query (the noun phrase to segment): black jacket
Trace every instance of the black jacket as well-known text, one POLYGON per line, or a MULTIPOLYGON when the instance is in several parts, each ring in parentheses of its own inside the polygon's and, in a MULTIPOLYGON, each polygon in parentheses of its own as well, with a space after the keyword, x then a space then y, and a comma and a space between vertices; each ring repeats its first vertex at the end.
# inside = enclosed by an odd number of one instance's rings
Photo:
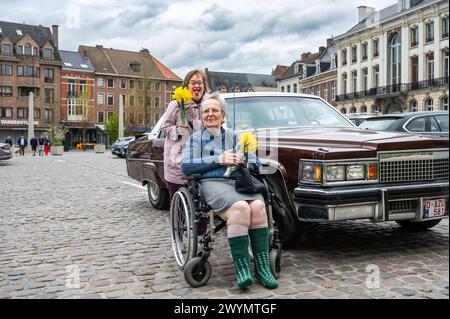
POLYGON ((11 148, 13 144, 13 143, 12 139, 8 138, 5 140, 5 143, 10 144, 11 148))
POLYGON ((30 145, 33 146, 37 146, 38 142, 37 138, 33 137, 30 141, 30 145))

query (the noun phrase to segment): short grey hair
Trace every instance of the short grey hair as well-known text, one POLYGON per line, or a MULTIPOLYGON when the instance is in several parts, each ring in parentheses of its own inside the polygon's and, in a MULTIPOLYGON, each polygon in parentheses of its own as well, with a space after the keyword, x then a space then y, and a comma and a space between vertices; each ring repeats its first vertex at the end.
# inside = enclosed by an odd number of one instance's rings
POLYGON ((203 112, 203 106, 206 101, 210 99, 214 100, 218 102, 221 109, 222 113, 226 114, 226 104, 225 100, 220 94, 218 91, 217 91, 210 93, 206 93, 203 98, 202 101, 200 109, 201 112, 203 112))

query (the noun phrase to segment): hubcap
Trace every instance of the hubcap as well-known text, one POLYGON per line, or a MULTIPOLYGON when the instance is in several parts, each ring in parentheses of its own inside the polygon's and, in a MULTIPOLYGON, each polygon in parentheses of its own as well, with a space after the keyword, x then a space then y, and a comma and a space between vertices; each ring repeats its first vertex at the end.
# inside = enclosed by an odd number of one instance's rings
POLYGON ((150 188, 150 195, 152 200, 155 201, 158 199, 159 195, 159 187, 155 183, 149 182, 150 188))

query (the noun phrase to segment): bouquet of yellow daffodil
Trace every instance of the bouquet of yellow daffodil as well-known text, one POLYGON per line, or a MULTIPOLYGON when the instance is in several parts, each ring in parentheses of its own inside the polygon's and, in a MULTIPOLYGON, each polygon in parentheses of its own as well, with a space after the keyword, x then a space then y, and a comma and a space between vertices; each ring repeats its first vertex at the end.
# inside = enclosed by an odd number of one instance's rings
POLYGON ((244 132, 246 133, 242 133, 239 137, 239 148, 243 151, 245 159, 245 163, 249 162, 248 161, 248 154, 256 151, 258 147, 258 142, 255 136, 250 132, 244 132))
POLYGON ((184 86, 179 86, 181 87, 176 88, 172 95, 172 99, 178 102, 178 104, 180 108, 180 118, 183 125, 186 124, 186 110, 185 103, 189 102, 192 98, 192 95, 188 89, 184 86))

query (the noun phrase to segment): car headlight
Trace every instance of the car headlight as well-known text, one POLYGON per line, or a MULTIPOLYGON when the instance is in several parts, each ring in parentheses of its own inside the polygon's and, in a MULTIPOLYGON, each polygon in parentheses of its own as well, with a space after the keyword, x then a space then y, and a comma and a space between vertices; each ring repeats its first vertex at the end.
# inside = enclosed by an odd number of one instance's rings
POLYGON ((345 166, 341 165, 337 166, 338 165, 334 166, 326 166, 326 180, 329 181, 341 181, 345 180, 345 166))
POLYGON ((365 173, 366 169, 365 165, 347 165, 346 179, 349 180, 360 180, 365 179, 365 173))
POLYGON ((305 163, 301 163, 301 171, 300 180, 304 182, 316 182, 318 183, 322 181, 322 165, 317 163, 309 162, 303 162, 305 163))

